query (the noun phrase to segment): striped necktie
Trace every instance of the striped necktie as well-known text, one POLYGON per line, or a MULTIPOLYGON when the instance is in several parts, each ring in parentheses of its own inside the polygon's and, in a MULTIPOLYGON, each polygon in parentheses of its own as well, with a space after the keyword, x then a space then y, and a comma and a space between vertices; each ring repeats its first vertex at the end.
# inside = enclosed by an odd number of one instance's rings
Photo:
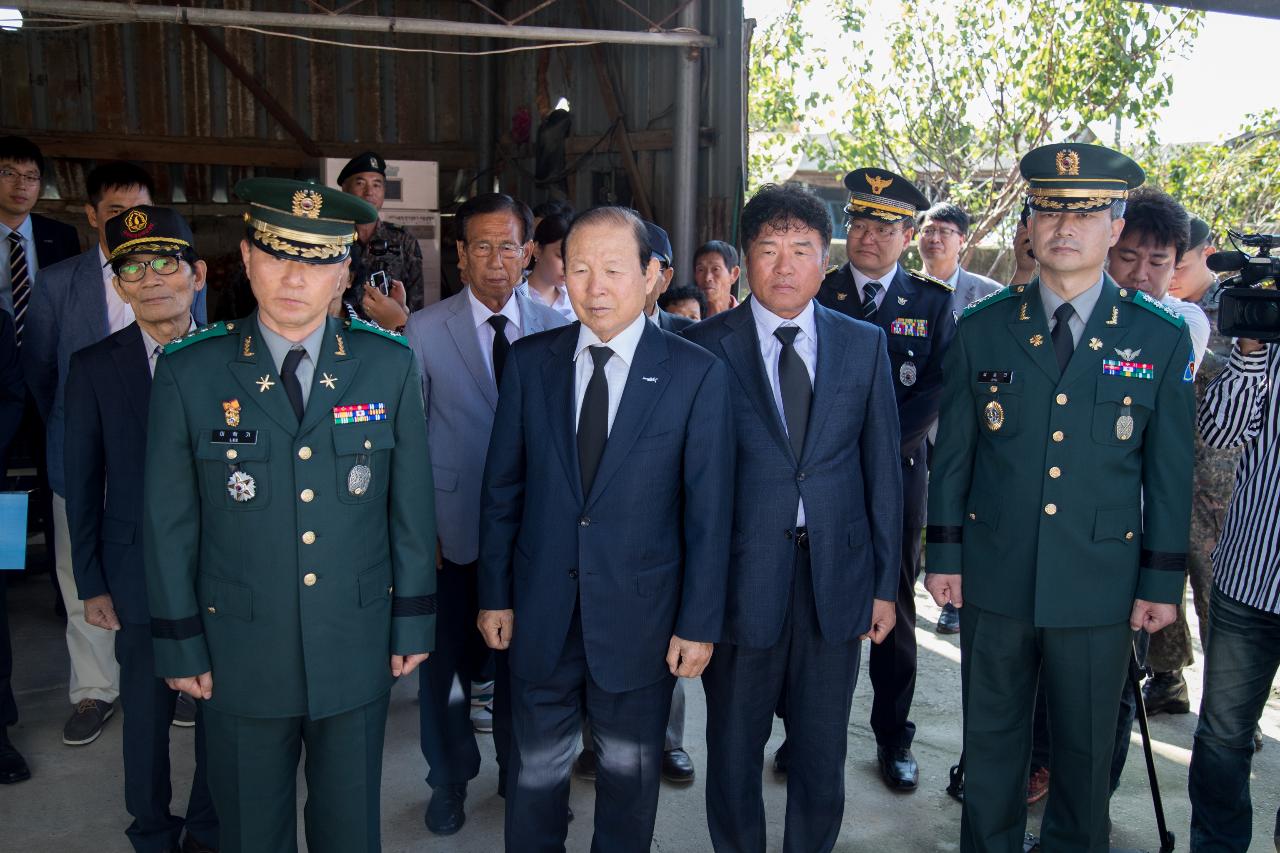
POLYGON ((863 318, 870 322, 874 322, 874 318, 877 312, 876 298, 881 288, 881 283, 877 281, 868 281, 863 288, 863 318))
POLYGON ((30 278, 27 257, 22 236, 16 232, 10 232, 9 237, 10 245, 9 258, 10 280, 16 341, 21 344, 25 313, 29 304, 30 292, 30 278))

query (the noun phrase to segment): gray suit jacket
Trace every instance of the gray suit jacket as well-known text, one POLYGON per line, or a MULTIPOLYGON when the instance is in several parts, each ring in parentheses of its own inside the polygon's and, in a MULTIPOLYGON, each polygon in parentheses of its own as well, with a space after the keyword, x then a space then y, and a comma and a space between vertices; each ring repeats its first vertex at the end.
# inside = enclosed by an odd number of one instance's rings
POLYGON ((968 271, 961 266, 952 298, 953 315, 958 317, 969 304, 994 292, 1001 289, 1002 285, 990 278, 968 271))
MULTIPOLYGON (((437 531, 445 559, 462 565, 477 560, 480 519, 480 495, 486 455, 498 400, 498 390, 481 351, 466 290, 413 313, 406 327, 406 337, 417 359, 423 380, 426 421, 434 476, 437 531)), ((520 337, 569 324, 567 320, 555 310, 517 292, 513 295, 518 301, 522 324, 520 337)))
MULTIPOLYGON (((66 495, 64 469, 64 395, 71 357, 74 352, 105 339, 110 333, 100 257, 96 241, 87 251, 38 271, 24 323, 21 357, 25 378, 46 426, 48 477, 53 491, 62 496, 66 495)), ((205 292, 201 289, 192 305, 192 312, 198 326, 205 323, 205 292)))

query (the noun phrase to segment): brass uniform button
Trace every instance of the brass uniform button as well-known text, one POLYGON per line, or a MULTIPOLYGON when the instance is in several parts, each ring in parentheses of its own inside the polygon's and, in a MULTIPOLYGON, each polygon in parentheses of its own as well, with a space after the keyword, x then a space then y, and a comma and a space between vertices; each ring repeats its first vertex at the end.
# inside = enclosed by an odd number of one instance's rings
POLYGON ((301 538, 303 543, 308 545, 313 544, 316 540, 316 534, 312 531, 307 531, 303 533, 301 538))
POLYGON ((318 579, 315 573, 308 572, 303 576, 303 584, 309 587, 316 585, 318 579))
POLYGON ((997 393, 999 389, 997 385, 990 385, 989 389, 991 393, 997 393))
POLYGON ((1057 508, 1055 504, 1051 503, 1045 506, 1044 511, 1046 515, 1052 516, 1056 514, 1057 508))
POLYGON ((1068 396, 1064 393, 1060 393, 1055 397, 1057 405, 1066 405, 1068 401, 1068 396))
POLYGON ((309 460, 312 455, 312 449, 307 446, 303 446, 297 451, 298 458, 304 461, 309 460))
POLYGON ((1055 431, 1052 435, 1052 440, 1059 443, 1064 441, 1065 437, 1064 432, 1060 431, 1055 431))
POLYGON ((1121 289, 1118 294, 1122 297, 1127 297, 1128 293, 1127 289, 1121 289))
POLYGON ((228 449, 225 454, 228 460, 235 460, 238 456, 237 450, 233 449, 228 449))
POLYGON ((969 513, 968 516, 970 520, 976 520, 976 513, 969 513))
POLYGON ((1128 540, 1132 540, 1134 537, 1134 533, 1131 531, 1127 531, 1125 535, 1125 539, 1128 540))
POLYGON ((309 488, 306 488, 300 494, 300 498, 302 502, 309 503, 314 500, 315 494, 313 490, 309 488))
POLYGON ((1056 466, 1049 468, 1049 476, 1054 479, 1058 479, 1061 475, 1061 469, 1056 466))
POLYGON ((1125 396, 1122 401, 1123 405, 1128 406, 1132 405, 1132 398, 1129 396, 1125 396))
POLYGON ((367 449, 371 449, 372 447, 372 443, 370 440, 366 439, 363 444, 364 448, 367 449))
POLYGON ((224 328, 228 331, 234 331, 235 327, 235 323, 226 323, 224 328))

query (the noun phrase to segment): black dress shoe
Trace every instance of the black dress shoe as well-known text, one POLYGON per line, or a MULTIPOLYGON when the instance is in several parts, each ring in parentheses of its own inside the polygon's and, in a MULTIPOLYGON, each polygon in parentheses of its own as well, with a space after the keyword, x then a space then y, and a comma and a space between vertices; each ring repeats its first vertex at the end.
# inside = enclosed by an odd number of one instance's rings
POLYGON ((914 791, 918 783, 918 765, 910 749, 906 748, 878 746, 877 753, 880 770, 884 782, 890 789, 900 791, 914 791))
POLYGON ((180 853, 218 853, 217 848, 211 847, 195 838, 189 832, 185 837, 180 848, 180 853))
POLYGON ((29 768, 23 757, 10 742, 3 726, 0 726, 0 784, 13 784, 30 779, 31 775, 29 768))
POLYGON ((774 754, 773 763, 773 767, 774 773, 780 776, 787 776, 788 768, 788 746, 785 740, 774 754))
POLYGON ((588 781, 594 781, 597 777, 597 764, 595 751, 584 749, 579 755, 574 763, 573 770, 574 774, 581 779, 588 781))
POLYGON ((1190 713, 1190 706, 1188 689, 1181 671, 1158 672, 1143 685, 1143 696, 1145 709, 1148 716, 1164 713, 1173 715, 1190 713))
POLYGON ((948 602, 944 606, 936 624, 935 632, 939 634, 958 634, 960 631, 960 612, 955 606, 948 602))
POLYGON ((674 749, 664 752, 662 763, 662 777, 668 781, 675 783, 690 783, 694 781, 695 769, 690 757, 684 749, 674 749))
POLYGON ((466 819, 464 810, 467 788, 465 784, 437 786, 432 789, 432 795, 426 811, 425 822, 428 829, 434 834, 445 836, 454 834, 462 828, 466 819))

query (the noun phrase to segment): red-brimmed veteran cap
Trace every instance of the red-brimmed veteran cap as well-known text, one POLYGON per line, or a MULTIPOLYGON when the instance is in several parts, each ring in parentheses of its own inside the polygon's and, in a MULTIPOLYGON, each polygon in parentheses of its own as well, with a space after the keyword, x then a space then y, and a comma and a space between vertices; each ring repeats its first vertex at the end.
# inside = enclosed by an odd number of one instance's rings
POLYGON ((1028 183, 1028 204, 1034 210, 1049 212, 1090 212, 1110 207, 1113 202, 1126 199, 1129 192, 1145 183, 1145 173, 1139 165, 1127 156, 1106 147, 1081 143, 1056 143, 1039 147, 1026 154, 1020 162, 1021 175, 1028 183))

